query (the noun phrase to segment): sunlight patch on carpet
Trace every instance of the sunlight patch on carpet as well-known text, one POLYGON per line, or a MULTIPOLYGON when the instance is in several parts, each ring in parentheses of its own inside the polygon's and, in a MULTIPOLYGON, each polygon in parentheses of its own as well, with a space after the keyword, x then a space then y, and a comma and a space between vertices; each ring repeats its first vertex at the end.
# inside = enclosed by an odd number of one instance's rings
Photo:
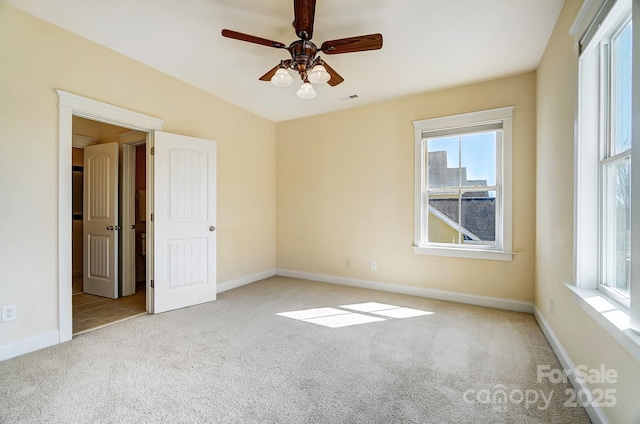
POLYGON ((277 315, 331 328, 338 328, 375 322, 386 321, 386 318, 399 319, 416 317, 434 314, 434 312, 423 311, 415 309, 390 305, 374 302, 367 302, 358 304, 344 305, 337 308, 325 307, 279 313, 277 315), (381 319, 380 315, 386 317, 381 319), (352 311, 363 312, 358 313, 352 311))
POLYGON ((414 317, 434 314, 434 313, 415 309, 390 305, 374 302, 363 303, 350 305, 343 305, 339 308, 354 310, 397 319, 414 317))
POLYGON ((275 314, 277 315, 284 316, 290 318, 299 320, 303 320, 342 314, 349 314, 350 312, 338 309, 327 307, 318 308, 303 310, 281 313, 275 314))
POLYGON ((384 321, 386 320, 382 318, 353 313, 344 314, 311 319, 303 320, 307 322, 332 328, 337 328, 355 325, 365 324, 373 322, 384 321))

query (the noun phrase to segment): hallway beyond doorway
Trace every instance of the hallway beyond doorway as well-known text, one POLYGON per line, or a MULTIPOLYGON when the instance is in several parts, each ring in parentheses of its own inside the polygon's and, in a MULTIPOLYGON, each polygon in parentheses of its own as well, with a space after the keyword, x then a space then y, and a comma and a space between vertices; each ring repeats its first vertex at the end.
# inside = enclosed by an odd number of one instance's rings
POLYGON ((72 302, 73 310, 73 336, 121 321, 139 316, 147 313, 146 308, 145 286, 143 281, 137 284, 135 294, 117 299, 111 299, 84 293, 81 292, 82 284, 82 278, 74 278, 72 302), (78 289, 77 280, 80 280, 78 289))

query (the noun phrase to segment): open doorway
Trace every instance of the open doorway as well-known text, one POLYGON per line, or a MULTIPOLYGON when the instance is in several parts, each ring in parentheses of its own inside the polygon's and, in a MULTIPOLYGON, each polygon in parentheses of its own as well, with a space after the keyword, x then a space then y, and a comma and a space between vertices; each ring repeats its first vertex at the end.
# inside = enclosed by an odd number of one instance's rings
MULTIPOLYGON (((74 116, 72 123, 73 138, 72 143, 72 211, 73 215, 72 232, 72 315, 73 335, 75 335, 147 313, 146 272, 147 239, 146 234, 146 192, 147 188, 146 151, 146 133, 74 116), (94 179, 88 184, 88 169, 94 156, 90 152, 106 146, 114 152, 114 167, 115 195, 112 200, 114 218, 107 237, 97 236, 87 228, 95 224, 88 219, 89 211, 96 203, 91 192, 96 186, 109 186, 110 182, 96 182, 95 177, 103 179, 102 172, 91 173, 94 179), (114 266, 102 266, 103 260, 95 261, 87 258, 96 252, 96 247, 91 245, 97 240, 99 252, 100 239, 114 242, 114 266), (100 279, 114 284, 110 291, 96 290, 96 284, 101 285, 100 279)), ((105 229, 104 225, 98 224, 101 230, 105 229)))
MULTIPOLYGON (((147 228, 146 265, 146 307, 148 313, 155 314, 215 300, 217 295, 216 278, 216 192, 217 142, 162 131, 163 120, 57 89, 59 104, 59 175, 58 253, 59 343, 71 340, 73 335, 72 286, 72 159, 73 117, 81 117, 142 132, 146 137, 147 228)), ((131 156, 123 154, 123 163, 129 163, 131 156)), ((132 150, 128 144, 123 143, 123 152, 132 150)), ((127 225, 114 223, 106 227, 120 225, 128 229, 127 225)), ((83 174, 91 174, 90 170, 84 169, 83 174)))

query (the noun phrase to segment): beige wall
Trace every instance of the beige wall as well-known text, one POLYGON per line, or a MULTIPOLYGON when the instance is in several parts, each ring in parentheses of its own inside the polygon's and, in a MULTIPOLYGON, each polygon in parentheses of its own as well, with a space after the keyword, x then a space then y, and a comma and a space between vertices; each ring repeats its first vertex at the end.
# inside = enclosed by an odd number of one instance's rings
POLYGON ((618 372, 620 381, 611 387, 616 390, 617 407, 603 409, 612 423, 640 423, 640 364, 574 302, 571 294, 564 284, 573 281, 573 218, 574 124, 577 89, 577 54, 574 50, 575 41, 568 32, 582 4, 582 0, 567 0, 545 53, 537 73, 538 122, 537 165, 536 307, 548 322, 575 364, 597 369, 601 364, 618 372), (550 298, 554 298, 555 314, 550 311, 550 298))
POLYGON ((0 304, 18 304, 18 321, 0 324, 0 346, 43 335, 58 329, 58 284, 71 284, 58 281, 58 182, 58 113, 56 88, 163 119, 165 131, 214 140, 218 142, 218 263, 217 278, 219 283, 275 269, 275 124, 105 48, 0 3, 0 164, 0 270, 0 304))
POLYGON ((535 203, 535 72, 524 74, 313 117, 277 123, 277 268, 337 276, 379 281, 418 287, 533 302, 534 295, 535 203), (414 254, 412 249, 414 229, 414 135, 412 121, 507 106, 515 105, 513 126, 514 204, 513 249, 517 254, 512 262, 438 257, 414 254), (377 261, 378 271, 370 271, 370 261, 377 261), (352 266, 345 265, 348 257, 352 266))

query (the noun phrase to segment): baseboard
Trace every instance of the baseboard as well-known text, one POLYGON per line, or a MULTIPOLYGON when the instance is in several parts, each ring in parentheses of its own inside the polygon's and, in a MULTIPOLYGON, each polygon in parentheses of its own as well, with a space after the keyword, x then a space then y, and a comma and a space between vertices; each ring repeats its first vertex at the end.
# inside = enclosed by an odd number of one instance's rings
MULTIPOLYGON (((534 305, 534 315, 545 336, 559 360, 563 368, 570 371, 568 378, 576 393, 583 393, 588 394, 588 399, 593 399, 593 395, 588 386, 583 382, 576 380, 576 376, 578 372, 575 365, 557 337, 544 317, 534 305)), ((609 424, 609 420, 604 413, 601 407, 597 406, 588 405, 584 407, 593 424, 609 424)))
POLYGON ((22 355, 55 345, 60 342, 59 331, 52 331, 47 333, 28 339, 10 343, 0 346, 0 361, 2 361, 22 355))
POLYGON ((440 290, 394 284, 367 280, 349 278, 282 269, 277 269, 276 274, 281 276, 330 283, 402 294, 448 301, 489 307, 520 312, 533 313, 534 308, 532 303, 508 299, 471 295, 440 290))
POLYGON ((217 293, 221 293, 233 289, 265 279, 276 275, 276 270, 270 270, 264 272, 243 277, 233 280, 217 284, 217 293))

